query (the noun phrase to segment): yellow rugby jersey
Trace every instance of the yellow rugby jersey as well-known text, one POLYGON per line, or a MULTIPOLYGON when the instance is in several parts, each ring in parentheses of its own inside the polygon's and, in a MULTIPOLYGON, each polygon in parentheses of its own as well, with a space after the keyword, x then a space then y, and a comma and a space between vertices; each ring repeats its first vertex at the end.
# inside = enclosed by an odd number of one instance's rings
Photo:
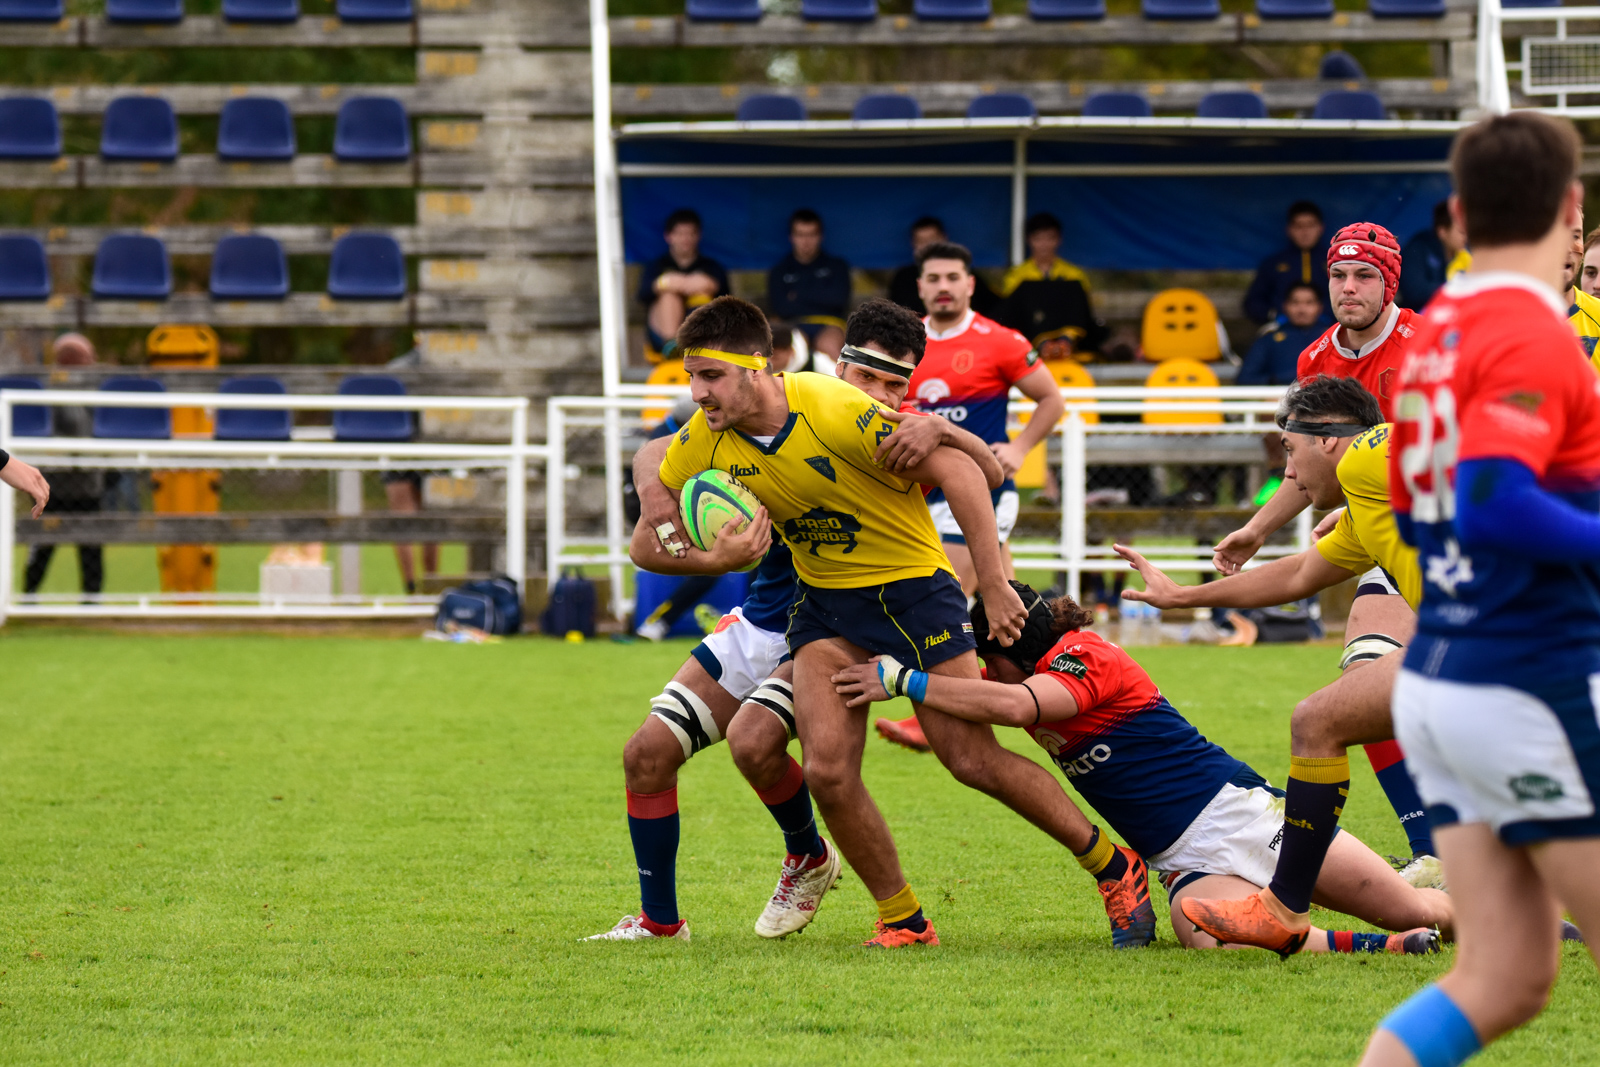
POLYGON ((1596 346, 1600 339, 1600 301, 1579 289, 1573 289, 1574 301, 1569 310, 1569 319, 1585 351, 1590 357, 1592 365, 1600 372, 1600 362, 1597 362, 1596 346))
POLYGON ((1393 578, 1400 593, 1414 610, 1420 601, 1422 583, 1416 548, 1406 545, 1400 538, 1391 505, 1388 488, 1388 454, 1391 426, 1383 423, 1356 437, 1337 466, 1337 476, 1347 498, 1347 508, 1332 532, 1317 541, 1315 547, 1327 562, 1361 575, 1377 563, 1393 578))
POLYGON ((837 378, 809 372, 781 375, 790 416, 770 445, 764 445, 737 429, 712 433, 699 410, 671 441, 659 472, 665 485, 676 492, 691 476, 712 468, 727 471, 749 487, 767 508, 779 536, 790 547, 800 579, 820 588, 859 588, 951 570, 918 484, 884 471, 872 460, 877 447, 895 427, 878 415, 880 406, 863 392, 837 378))

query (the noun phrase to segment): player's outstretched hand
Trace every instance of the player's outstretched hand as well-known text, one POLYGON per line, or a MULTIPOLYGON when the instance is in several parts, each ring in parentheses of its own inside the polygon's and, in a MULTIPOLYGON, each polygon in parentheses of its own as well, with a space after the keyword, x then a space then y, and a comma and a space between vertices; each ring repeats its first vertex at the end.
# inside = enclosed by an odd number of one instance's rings
POLYGON ((981 589, 985 607, 985 613, 991 633, 1002 647, 1009 647, 1020 637, 1028 613, 1014 589, 1007 583, 992 589, 981 589))
POLYGON ((748 523, 737 533, 727 530, 717 536, 709 553, 713 566, 719 571, 739 570, 761 559, 770 547, 772 536, 772 526, 766 507, 758 507, 748 523))
POLYGON ((839 695, 848 697, 847 707, 854 707, 889 699, 880 678, 877 664, 880 657, 874 657, 869 663, 854 664, 833 675, 831 679, 839 695))
POLYGON ((896 429, 877 447, 874 460, 887 471, 898 474, 919 465, 943 443, 943 430, 938 420, 924 417, 909 417, 904 413, 881 407, 878 415, 896 425, 896 429))
POLYGON ((1247 527, 1230 534, 1215 546, 1213 560, 1214 568, 1225 575, 1236 575, 1254 556, 1266 542, 1247 527))
POLYGON ((12 456, 3 468, 0 468, 0 481, 31 496, 34 502, 30 516, 35 519, 39 518, 50 497, 50 490, 47 480, 37 468, 12 456))
POLYGON ((1345 513, 1345 508, 1339 508, 1331 512, 1316 524, 1312 532, 1312 542, 1314 543, 1331 533, 1345 513))
POLYGON ((1124 599, 1149 603, 1159 608, 1178 607, 1183 587, 1179 585, 1142 555, 1128 546, 1114 544, 1113 550, 1140 574, 1147 587, 1142 591, 1124 589, 1120 595, 1124 599))

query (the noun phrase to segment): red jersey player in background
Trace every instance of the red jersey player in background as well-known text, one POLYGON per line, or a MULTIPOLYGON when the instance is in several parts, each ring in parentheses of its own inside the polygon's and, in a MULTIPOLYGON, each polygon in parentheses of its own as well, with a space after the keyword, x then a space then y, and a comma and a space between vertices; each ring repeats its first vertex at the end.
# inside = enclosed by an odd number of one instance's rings
POLYGON ((1361 1062, 1368 1067, 1452 1067, 1541 1012, 1556 979, 1562 906, 1592 931, 1600 924, 1600 530, 1600 389, 1566 319, 1561 270, 1583 201, 1581 141, 1571 124, 1529 110, 1486 119, 1459 135, 1452 151, 1452 213, 1468 234, 1475 253, 1472 271, 1448 282, 1427 308, 1400 376, 1389 490, 1400 534, 1416 546, 1424 579, 1416 631, 1393 694, 1395 728, 1437 829, 1441 860, 1457 905, 1459 953, 1449 975, 1413 996, 1381 1022, 1361 1062))
MULTIPOLYGON (((926 351, 911 377, 906 410, 937 414, 988 443, 1002 467, 1005 480, 992 494, 1006 574, 1014 578, 1008 543, 1021 503, 1013 478, 1029 452, 1049 435, 1065 411, 1056 382, 1024 336, 973 311, 971 304, 976 282, 968 249, 943 240, 924 246, 917 253, 919 295, 929 312, 923 323, 927 333, 926 351), (1015 440, 1009 439, 1006 427, 1009 396, 1013 385, 1038 406, 1015 440)), ((977 575, 965 539, 939 489, 927 494, 927 503, 949 560, 969 599, 976 589, 977 575)), ((924 752, 929 746, 914 715, 901 720, 877 719, 877 729, 887 739, 924 752)), ((892 458, 885 465, 894 472, 901 469, 892 458)))

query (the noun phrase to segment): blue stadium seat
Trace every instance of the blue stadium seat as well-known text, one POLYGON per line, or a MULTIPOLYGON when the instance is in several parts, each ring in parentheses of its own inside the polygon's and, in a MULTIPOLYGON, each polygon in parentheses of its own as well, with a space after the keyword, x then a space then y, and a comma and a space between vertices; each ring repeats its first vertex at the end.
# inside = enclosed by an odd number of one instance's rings
POLYGON ((0 301, 47 300, 51 293, 51 279, 48 262, 43 244, 31 235, 0 235, 0 301))
POLYGON ((1312 114, 1312 119, 1337 120, 1382 120, 1388 117, 1381 99, 1372 92, 1360 90, 1334 90, 1323 94, 1319 99, 1312 114))
POLYGON ((1072 20, 1097 20, 1105 18, 1106 12, 1104 0, 1029 0, 1028 11, 1030 18, 1037 21, 1072 20))
POLYGON ((762 16, 761 0, 686 0, 685 11, 687 18, 692 21, 750 22, 759 21, 762 16))
POLYGON ((1221 13, 1219 0, 1143 0, 1142 7, 1144 18, 1150 20, 1205 20, 1219 17, 1221 13))
POLYGON ((336 299, 363 300, 401 299, 406 295, 407 287, 404 258, 398 242, 388 235, 375 233, 351 233, 341 238, 334 246, 329 269, 328 293, 336 299))
POLYGON ((807 113, 804 104, 796 98, 769 94, 758 94, 746 98, 739 104, 736 114, 736 120, 743 122, 772 121, 806 121, 807 113))
MULTIPOLYGON (((53 435, 53 408, 43 405, 16 405, 11 408, 12 418, 11 432, 13 436, 46 437, 53 435)), ((0 377, 0 390, 42 390, 42 384, 32 377, 9 375, 0 377)))
MULTIPOLYGON (((335 410, 333 414, 334 440, 339 441, 384 442, 401 442, 410 440, 415 434, 415 413, 410 411, 357 411, 335 410)), ((347 396, 404 396, 408 393, 400 380, 384 375, 354 375, 341 380, 336 393, 347 396)))
POLYGON ((1440 18, 1446 14, 1446 0, 1369 0, 1369 9, 1374 18, 1440 18))
POLYGON ((126 23, 180 23, 185 15, 183 0, 106 0, 105 14, 108 21, 126 23))
POLYGON ((113 99, 104 113, 100 151, 102 158, 111 161, 173 162, 178 157, 179 148, 176 115, 170 103, 163 98, 147 96, 127 96, 113 99))
MULTIPOLYGON (((95 407, 93 411, 92 436, 98 438, 142 439, 157 440, 171 438, 171 408, 95 407)), ((167 391, 158 380, 133 377, 113 377, 104 381, 100 387, 101 391, 161 393, 167 391)))
POLYGON ((1028 97, 1018 94, 996 93, 976 97, 969 104, 964 117, 971 119, 1012 118, 1032 118, 1037 116, 1038 112, 1033 102, 1028 97))
POLYGON ((0 0, 0 21, 49 22, 59 22, 64 16, 64 5, 62 0, 0 0))
POLYGON ((412 0, 337 0, 336 13, 343 22, 391 22, 410 21, 414 16, 412 0))
POLYGON ((0 98, 0 159, 25 160, 54 160, 62 153, 62 138, 58 115, 52 102, 46 99, 32 97, 0 98))
POLYGON ((1264 119, 1268 117, 1268 110, 1264 100, 1258 93, 1247 91, 1225 91, 1210 93, 1203 97, 1197 108, 1197 117, 1219 119, 1264 119))
POLYGON ((1141 94, 1130 92, 1103 92, 1090 95, 1084 103, 1083 112, 1084 117, 1151 117, 1152 111, 1149 103, 1141 94))
MULTIPOLYGON (((234 409, 219 407, 215 413, 213 439, 245 441, 290 441, 293 420, 292 412, 286 409, 234 409)), ((287 391, 284 385, 275 378, 264 376, 251 376, 228 379, 222 383, 218 391, 223 394, 272 395, 285 395, 287 391)))
POLYGON ((864 121, 871 120, 899 120, 918 119, 922 117, 922 112, 919 104, 913 97, 897 94, 872 94, 861 98, 852 109, 852 119, 864 121))
POLYGON ((802 0, 802 19, 814 21, 871 21, 877 18, 878 12, 878 0, 802 0))
POLYGON ((171 294, 172 278, 169 259, 163 242, 152 236, 141 234, 114 234, 102 240, 95 256, 92 279, 92 293, 98 299, 164 300, 171 294))
POLYGON ((297 151, 296 133, 292 115, 287 105, 280 100, 263 97, 243 97, 226 101, 220 114, 217 150, 220 159, 232 161, 283 161, 292 159, 297 151))
POLYGON ((1318 77, 1322 79, 1348 81, 1358 81, 1367 79, 1364 69, 1353 56, 1341 50, 1336 50, 1326 53, 1320 62, 1318 77))
POLYGON ((1333 0, 1256 0, 1257 13, 1264 19, 1312 19, 1331 18, 1334 12, 1333 0))
POLYGON ((936 21, 985 21, 992 17, 992 6, 990 0, 914 0, 914 14, 919 20, 936 21))
POLYGON ((290 23, 298 20, 301 14, 299 0, 223 0, 222 13, 225 21, 244 23, 290 23))
POLYGON ((336 121, 334 153, 339 160, 357 162, 403 162, 410 158, 412 147, 410 124, 406 110, 399 100, 387 97, 353 97, 340 106, 336 121))
POLYGON ((286 257, 278 241, 268 236, 256 234, 223 236, 214 249, 209 287, 212 297, 221 300, 240 300, 283 299, 288 295, 289 287, 286 257))

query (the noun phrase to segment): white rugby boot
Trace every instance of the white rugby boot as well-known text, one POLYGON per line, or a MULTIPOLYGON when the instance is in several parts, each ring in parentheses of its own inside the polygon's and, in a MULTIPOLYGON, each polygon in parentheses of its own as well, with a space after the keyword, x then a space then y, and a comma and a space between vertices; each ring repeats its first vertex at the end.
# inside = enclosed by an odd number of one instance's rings
POLYGON ((675 931, 669 935, 657 934, 646 928, 641 915, 625 915, 612 929, 603 933, 580 939, 586 941, 592 940, 621 941, 656 939, 674 939, 688 942, 692 939, 687 921, 681 921, 675 931))
POLYGON ((1441 864, 1438 857, 1419 853, 1400 867, 1398 872, 1405 881, 1414 887, 1447 890, 1441 864))
POLYGON ((808 869, 804 865, 810 857, 786 857, 774 893, 755 924, 755 932, 765 938, 781 938, 801 930, 812 921, 825 893, 834 886, 840 877, 841 863, 837 850, 824 839, 825 854, 821 862, 808 869))

